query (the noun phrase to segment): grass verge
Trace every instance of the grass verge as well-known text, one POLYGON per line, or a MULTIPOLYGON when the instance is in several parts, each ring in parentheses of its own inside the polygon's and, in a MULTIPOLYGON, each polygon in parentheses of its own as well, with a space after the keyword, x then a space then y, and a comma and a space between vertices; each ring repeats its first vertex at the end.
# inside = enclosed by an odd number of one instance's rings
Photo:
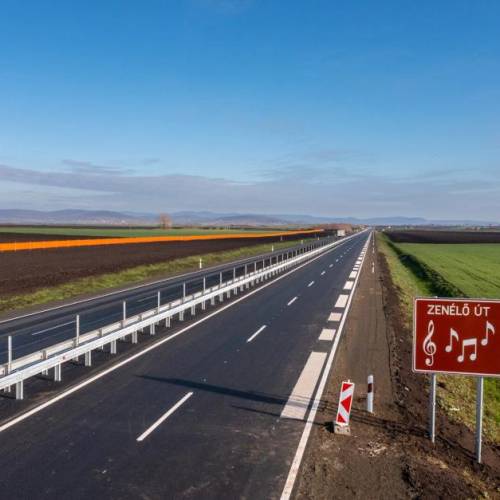
MULTIPOLYGON (((151 279, 168 277, 197 270, 199 265, 199 259, 202 258, 203 266, 208 267, 250 257, 271 251, 271 243, 254 246, 244 247, 228 251, 210 253, 202 255, 196 255, 154 264, 137 266, 115 273, 111 273, 81 278, 59 285, 40 289, 34 292, 26 294, 0 297, 0 313, 44 304, 51 302, 66 300, 89 294, 100 292, 127 285, 134 285, 151 279)), ((297 241, 273 243, 275 251, 297 245, 297 241)))
MULTIPOLYGON (((491 249, 480 250, 473 248, 457 250, 443 247, 451 247, 455 245, 395 244, 385 235, 377 233, 378 247, 387 260, 393 281, 398 291, 398 297, 402 306, 405 322, 410 332, 412 327, 413 300, 415 296, 442 296, 469 295, 460 289, 466 287, 466 282, 461 279, 462 273, 458 264, 444 254, 447 250, 453 255, 458 255, 458 262, 467 261, 471 291, 475 289, 474 281, 482 272, 484 265, 478 255, 490 255, 491 249), (447 273, 446 280, 435 267, 444 266, 446 262, 447 273), (460 288, 453 281, 455 277, 459 277, 460 288)), ((439 386, 437 394, 439 403, 452 420, 461 422, 471 429, 475 429, 475 378, 452 375, 438 375, 439 386)), ((485 383, 484 406, 484 435, 487 440, 496 444, 500 444, 500 379, 486 378, 485 383)), ((476 247, 480 245, 458 245, 462 247, 476 247)), ((490 280, 492 279, 490 266, 490 280)), ((494 288, 491 293, 495 293, 494 288)))

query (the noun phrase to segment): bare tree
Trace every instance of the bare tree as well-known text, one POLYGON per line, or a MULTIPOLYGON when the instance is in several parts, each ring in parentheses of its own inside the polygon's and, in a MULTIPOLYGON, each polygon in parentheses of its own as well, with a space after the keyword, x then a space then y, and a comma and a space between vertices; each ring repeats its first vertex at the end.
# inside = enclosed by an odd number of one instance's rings
POLYGON ((159 222, 160 228, 164 229, 168 229, 172 227, 172 221, 171 216, 165 213, 161 213, 159 217, 159 222))

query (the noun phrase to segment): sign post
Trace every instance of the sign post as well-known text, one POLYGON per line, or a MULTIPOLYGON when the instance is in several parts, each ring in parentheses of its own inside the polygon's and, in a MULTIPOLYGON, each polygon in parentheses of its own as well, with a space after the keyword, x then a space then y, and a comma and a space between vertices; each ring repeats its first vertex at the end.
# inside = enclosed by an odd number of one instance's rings
POLYGON ((476 384, 476 425, 475 448, 476 457, 478 463, 482 463, 482 428, 483 406, 483 393, 484 377, 478 377, 476 384))
POLYGON ((427 373, 431 375, 430 399, 430 414, 429 433, 431 440, 435 441, 436 373, 468 375, 477 376, 476 407, 476 444, 475 449, 477 461, 481 464, 481 446, 483 403, 483 377, 500 377, 500 341, 497 330, 500 325, 500 300, 472 299, 416 298, 414 304, 413 361, 413 368, 415 372, 427 373))

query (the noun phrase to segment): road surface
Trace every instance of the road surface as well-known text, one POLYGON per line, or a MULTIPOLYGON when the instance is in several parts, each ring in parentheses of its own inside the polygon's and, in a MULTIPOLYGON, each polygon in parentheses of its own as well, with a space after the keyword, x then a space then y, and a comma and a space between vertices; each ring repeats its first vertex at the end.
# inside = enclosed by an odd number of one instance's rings
POLYGON ((0 498, 191 498, 280 498, 304 431, 308 408, 332 348, 336 344, 342 317, 349 306, 359 266, 356 262, 370 234, 366 231, 311 261, 206 313, 161 335, 141 351, 141 343, 134 355, 93 376, 94 380, 73 385, 71 394, 49 401, 43 409, 35 405, 29 414, 0 426, 1 454, 0 498))

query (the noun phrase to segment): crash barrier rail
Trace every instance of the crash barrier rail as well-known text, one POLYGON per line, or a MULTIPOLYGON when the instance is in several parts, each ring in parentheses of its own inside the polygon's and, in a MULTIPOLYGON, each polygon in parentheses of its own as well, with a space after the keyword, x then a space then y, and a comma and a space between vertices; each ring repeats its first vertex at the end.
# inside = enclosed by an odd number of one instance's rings
POLYGON ((83 355, 85 366, 92 366, 92 351, 103 350, 109 345, 110 354, 117 354, 117 342, 130 336, 131 343, 138 343, 138 332, 148 328, 151 335, 155 334, 156 326, 165 321, 165 327, 169 327, 174 316, 178 315, 180 321, 183 321, 185 312, 190 310, 193 316, 197 306, 201 305, 201 309, 205 311, 208 300, 214 306, 217 299, 221 302, 227 297, 249 288, 298 264, 324 252, 354 237, 355 235, 302 252, 300 248, 293 251, 291 257, 285 259, 285 254, 281 254, 282 259, 263 268, 192 294, 127 318, 124 306, 124 316, 122 320, 83 334, 79 336, 79 315, 76 316, 76 336, 46 348, 14 360, 9 357, 8 361, 0 366, 0 390, 10 391, 14 386, 16 399, 24 399, 24 380, 40 375, 48 375, 50 369, 54 369, 54 381, 62 381, 62 363, 78 360, 83 355))

